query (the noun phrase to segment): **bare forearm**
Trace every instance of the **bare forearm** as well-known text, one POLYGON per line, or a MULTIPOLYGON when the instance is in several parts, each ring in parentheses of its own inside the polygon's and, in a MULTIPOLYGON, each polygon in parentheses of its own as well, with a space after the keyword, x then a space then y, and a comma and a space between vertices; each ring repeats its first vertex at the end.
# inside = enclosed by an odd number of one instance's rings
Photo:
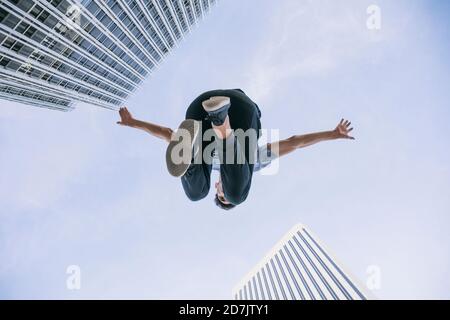
POLYGON ((280 157, 289 153, 297 149, 307 147, 322 141, 333 140, 338 138, 334 131, 325 131, 321 132, 313 133, 301 135, 295 135, 287 139, 279 141, 278 144, 271 144, 270 147, 273 151, 273 152, 277 153, 280 157))
POLYGON ((289 138, 291 146, 297 149, 302 148, 324 141, 337 139, 337 137, 333 131, 322 131, 324 132, 319 132, 301 135, 296 135, 289 138))
POLYGON ((341 120, 335 129, 330 131, 326 131, 307 134, 301 135, 296 135, 289 138, 272 144, 268 144, 268 148, 270 148, 275 155, 281 156, 285 155, 295 150, 309 146, 323 141, 339 139, 348 139, 352 140, 356 139, 348 134, 354 129, 350 126, 351 122, 347 120, 341 119, 341 120))
POLYGON ((167 127, 160 126, 152 123, 139 120, 133 119, 130 124, 130 127, 140 129, 149 133, 154 136, 162 139, 168 142, 170 142, 171 137, 173 130, 167 127))

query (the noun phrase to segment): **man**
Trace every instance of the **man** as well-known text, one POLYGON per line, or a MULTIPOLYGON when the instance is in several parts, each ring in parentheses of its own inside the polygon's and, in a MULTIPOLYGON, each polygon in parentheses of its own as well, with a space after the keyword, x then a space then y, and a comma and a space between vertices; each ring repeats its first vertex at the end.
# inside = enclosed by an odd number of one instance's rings
POLYGON ((121 119, 118 124, 135 128, 141 129, 169 143, 166 154, 166 160, 169 173, 176 177, 181 177, 182 186, 188 198, 193 201, 198 201, 206 197, 210 188, 210 176, 212 170, 220 171, 220 178, 215 184, 216 192, 215 201, 216 205, 225 210, 231 209, 245 201, 250 191, 253 173, 265 167, 274 159, 288 154, 297 149, 312 145, 322 141, 338 139, 355 139, 348 134, 352 129, 349 121, 342 119, 334 130, 301 135, 296 135, 284 140, 258 147, 257 142, 261 134, 261 113, 258 106, 240 88, 230 90, 216 90, 205 92, 194 100, 187 109, 185 120, 180 125, 176 132, 169 128, 134 119, 126 108, 121 108, 119 112, 121 119))

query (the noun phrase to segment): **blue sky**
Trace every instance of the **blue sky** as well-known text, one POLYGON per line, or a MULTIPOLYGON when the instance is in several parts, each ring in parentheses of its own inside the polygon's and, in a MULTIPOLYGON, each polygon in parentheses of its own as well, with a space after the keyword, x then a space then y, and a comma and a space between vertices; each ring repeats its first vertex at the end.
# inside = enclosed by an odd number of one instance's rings
POLYGON ((442 1, 399 0, 395 1, 297 1, 222 0, 214 10, 132 97, 127 105, 136 117, 174 127, 180 122, 189 103, 203 91, 218 88, 242 88, 261 107, 263 127, 279 129, 281 137, 333 128, 343 116, 354 123, 356 141, 333 141, 300 150, 281 161, 279 173, 271 176, 255 175, 248 201, 227 214, 213 206, 213 188, 207 200, 193 204, 185 197, 180 182, 166 174, 164 156, 165 144, 144 133, 115 125, 118 115, 111 111, 83 105, 68 114, 1 101, 0 128, 0 298, 98 298, 209 299, 230 298, 232 288, 293 225, 300 222, 308 226, 362 283, 366 282, 368 266, 375 265, 381 269, 381 288, 373 292, 378 298, 450 298, 450 237, 446 227, 450 222, 449 81, 449 3, 442 1), (366 8, 375 2, 382 9, 382 28, 377 32, 366 28, 366 8), (66 267, 77 264, 81 269, 81 290, 66 290, 66 267))

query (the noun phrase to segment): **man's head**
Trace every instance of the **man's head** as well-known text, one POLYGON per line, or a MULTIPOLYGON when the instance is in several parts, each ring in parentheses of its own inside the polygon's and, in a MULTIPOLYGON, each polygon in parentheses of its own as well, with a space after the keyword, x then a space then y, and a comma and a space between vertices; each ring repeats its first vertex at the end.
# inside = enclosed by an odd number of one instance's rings
POLYGON ((233 208, 237 206, 227 201, 224 194, 222 186, 222 181, 221 183, 220 177, 219 179, 215 184, 216 191, 216 195, 214 200, 216 205, 222 209, 227 210, 233 209, 233 208))

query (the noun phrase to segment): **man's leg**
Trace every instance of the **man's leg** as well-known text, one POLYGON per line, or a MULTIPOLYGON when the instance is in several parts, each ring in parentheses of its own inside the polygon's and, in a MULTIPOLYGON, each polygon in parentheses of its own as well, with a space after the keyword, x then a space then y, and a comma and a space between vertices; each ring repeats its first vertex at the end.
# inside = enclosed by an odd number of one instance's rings
MULTIPOLYGON (((208 195, 210 187, 210 179, 212 168, 212 164, 206 164, 202 156, 202 161, 198 163, 193 160, 187 171, 181 178, 183 188, 188 198, 193 201, 198 201, 204 198, 208 195)), ((199 151, 200 155, 211 142, 207 141, 203 141, 203 136, 205 131, 211 128, 211 124, 207 121, 205 121, 206 113, 203 108, 199 99, 196 99, 189 107, 186 112, 186 119, 193 119, 198 121, 202 121, 201 129, 201 136, 200 140, 202 144, 202 149, 199 151)))
POLYGON ((219 158, 221 159, 220 174, 222 183, 222 187, 226 200, 235 205, 240 204, 246 200, 250 189, 253 171, 253 165, 251 165, 245 155, 249 147, 245 142, 237 138, 233 132, 227 138, 222 141, 222 145, 219 149, 219 158), (228 163, 231 159, 232 163, 228 163))
MULTIPOLYGON (((227 201, 233 204, 237 205, 245 201, 248 195, 251 185, 254 163, 251 161, 256 152, 260 126, 259 121, 259 113, 256 107, 253 103, 245 103, 239 102, 234 105, 230 102, 228 115, 220 117, 215 116, 212 125, 218 139, 218 146, 219 156, 221 160, 221 175, 222 187, 227 201), (233 133, 232 129, 240 129, 244 132, 252 128, 253 132, 247 132, 250 136, 254 133, 254 138, 249 138, 247 143, 245 137, 237 136, 233 133), (231 123, 235 123, 236 127, 232 128, 231 123)), ((203 103, 205 110, 209 109, 208 105, 203 103)))
POLYGON ((187 172, 182 176, 181 180, 183 188, 188 198, 192 201, 198 201, 204 198, 208 195, 210 187, 210 183, 211 167, 205 164, 198 164, 192 163, 189 168, 187 172))

